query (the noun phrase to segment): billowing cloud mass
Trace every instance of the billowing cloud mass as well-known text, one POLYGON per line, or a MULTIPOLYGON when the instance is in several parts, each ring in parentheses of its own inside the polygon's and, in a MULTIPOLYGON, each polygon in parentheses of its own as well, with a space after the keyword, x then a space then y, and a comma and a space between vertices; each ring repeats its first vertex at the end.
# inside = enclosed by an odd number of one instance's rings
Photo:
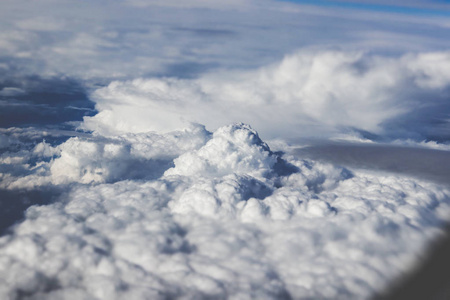
POLYGON ((448 115, 450 111, 447 104, 450 84, 450 53, 444 52, 410 54, 397 58, 370 55, 359 52, 333 51, 309 51, 305 50, 286 57, 279 63, 253 71, 215 73, 195 79, 158 78, 115 81, 104 88, 96 90, 91 97, 96 103, 98 114, 92 117, 85 117, 84 128, 107 134, 114 134, 122 132, 169 131, 185 127, 189 122, 200 122, 212 130, 232 122, 242 121, 253 125, 266 137, 273 138, 277 137, 288 138, 323 135, 328 136, 341 132, 357 131, 399 138, 429 139, 437 136, 448 137, 449 133, 448 115))
POLYGON ((11 190, 41 186, 66 186, 67 192, 52 204, 31 207, 26 211, 24 220, 13 228, 11 233, 0 238, 0 298, 5 299, 157 299, 174 298, 287 299, 292 298, 365 299, 386 287, 389 281, 412 265, 427 242, 441 232, 440 226, 449 210, 450 191, 436 185, 407 178, 360 171, 356 172, 271 151, 269 147, 250 126, 239 123, 218 128, 212 135, 201 126, 165 134, 136 133, 112 137, 72 138, 56 148, 41 142, 32 151, 42 161, 33 167, 28 165, 30 158, 22 157, 23 169, 29 174, 13 180, 2 178, 3 187, 11 190))

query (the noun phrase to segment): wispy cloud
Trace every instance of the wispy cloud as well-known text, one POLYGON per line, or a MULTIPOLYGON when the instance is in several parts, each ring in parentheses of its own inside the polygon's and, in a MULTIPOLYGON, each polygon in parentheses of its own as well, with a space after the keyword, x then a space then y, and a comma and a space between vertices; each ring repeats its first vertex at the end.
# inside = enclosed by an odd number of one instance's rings
POLYGON ((126 1, 116 2, 90 1, 81 6, 72 1, 42 1, 38 3, 17 1, 1 1, 2 32, 0 38, 1 60, 5 67, 5 72, 46 76, 66 76, 103 81, 113 78, 129 78, 147 75, 176 75, 172 66, 187 64, 195 65, 194 75, 215 68, 244 68, 260 66, 272 62, 301 47, 337 47, 382 52, 399 53, 407 51, 441 50, 449 46, 448 39, 442 38, 447 35, 448 19, 436 17, 401 15, 387 11, 369 12, 364 11, 349 15, 347 11, 313 4, 301 5, 271 1, 240 1, 223 3, 219 1, 143 1, 126 1))

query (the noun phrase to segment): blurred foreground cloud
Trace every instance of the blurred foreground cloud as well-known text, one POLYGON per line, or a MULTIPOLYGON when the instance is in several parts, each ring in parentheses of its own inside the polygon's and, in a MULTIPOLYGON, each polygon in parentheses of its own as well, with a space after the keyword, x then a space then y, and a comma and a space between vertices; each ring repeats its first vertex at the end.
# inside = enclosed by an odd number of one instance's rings
POLYGON ((163 299, 175 297, 190 298, 253 298, 288 299, 292 298, 365 299, 384 288, 392 279, 412 266, 428 241, 442 233, 442 225, 449 212, 450 191, 439 186, 413 179, 363 171, 352 172, 345 169, 273 152, 250 126, 239 123, 222 127, 211 134, 199 125, 180 131, 168 133, 130 133, 118 136, 74 137, 55 147, 42 142, 32 151, 3 155, 2 167, 11 162, 15 171, 5 172, 1 175, 3 188, 12 192, 28 189, 59 187, 68 191, 41 205, 28 207, 24 219, 0 239, 0 298, 58 299, 89 298, 109 299, 142 298, 163 299))

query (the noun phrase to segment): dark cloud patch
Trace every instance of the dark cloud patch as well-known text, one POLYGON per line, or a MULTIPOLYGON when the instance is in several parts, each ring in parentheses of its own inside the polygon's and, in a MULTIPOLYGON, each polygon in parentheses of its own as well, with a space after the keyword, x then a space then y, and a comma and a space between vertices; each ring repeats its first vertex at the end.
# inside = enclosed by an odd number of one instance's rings
POLYGON ((389 136, 396 138, 400 137, 407 138, 427 140, 432 140, 443 143, 450 140, 450 124, 449 120, 450 112, 450 107, 447 102, 450 98, 450 88, 446 87, 440 91, 434 90, 431 92, 415 89, 412 92, 404 87, 405 95, 400 96, 406 99, 411 99, 408 105, 414 105, 414 109, 410 110, 408 113, 387 121, 382 124, 389 136))
POLYGON ((178 31, 183 33, 187 33, 207 38, 213 38, 218 37, 216 38, 229 37, 236 36, 237 32, 232 30, 224 29, 199 28, 175 27, 177 28, 173 28, 174 31, 178 31))
POLYGON ((21 151, 31 151, 37 143, 44 141, 52 146, 56 146, 66 141, 68 138, 76 136, 81 137, 90 137, 91 133, 76 131, 73 130, 73 125, 69 124, 56 124, 56 125, 36 127, 30 127, 22 128, 16 127, 0 128, 0 135, 9 140, 8 141, 7 146, 0 147, 0 154, 8 152, 13 153, 21 151))
POLYGON ((25 210, 32 205, 42 205, 49 204, 56 200, 62 193, 62 189, 53 187, 45 187, 40 189, 30 190, 10 190, 0 189, 0 234, 2 235, 6 233, 10 226, 23 219, 25 210))
POLYGON ((365 145, 345 143, 327 143, 311 146, 304 148, 296 149, 292 152, 301 157, 319 160, 354 168, 372 169, 376 170, 409 175, 419 178, 434 181, 443 184, 448 184, 450 181, 450 152, 446 151, 431 149, 406 147, 387 145, 365 145))
MULTIPOLYGON (((380 126, 383 130, 381 134, 377 134, 372 132, 353 127, 349 129, 355 132, 363 138, 378 142, 390 142, 397 139, 410 139, 418 141, 435 141, 439 143, 445 143, 450 141, 450 123, 449 119, 450 111, 450 107, 447 100, 450 99, 450 88, 446 88, 442 90, 425 91, 413 87, 412 81, 410 84, 402 84, 398 89, 400 90, 394 94, 399 99, 405 99, 402 103, 398 103, 398 107, 403 106, 408 112, 382 122, 380 126)), ((344 132, 348 129, 341 128, 344 132)))
POLYGON ((71 121, 81 121, 84 116, 91 116, 96 113, 93 102, 88 99, 86 91, 80 84, 73 80, 69 79, 43 79, 36 77, 28 77, 19 79, 17 78, 0 81, 0 90, 8 91, 20 90, 24 92, 13 95, 6 93, 0 96, 0 127, 15 127, 38 126, 52 125, 59 124, 71 121))

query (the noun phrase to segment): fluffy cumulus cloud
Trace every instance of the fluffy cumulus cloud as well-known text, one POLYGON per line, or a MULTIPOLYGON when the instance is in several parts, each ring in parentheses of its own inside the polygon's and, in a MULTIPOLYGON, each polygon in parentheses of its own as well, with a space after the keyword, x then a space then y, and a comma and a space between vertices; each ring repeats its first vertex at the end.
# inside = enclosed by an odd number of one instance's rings
MULTIPOLYGON (((40 158, 43 171, 33 173, 28 167, 28 181, 15 181, 6 188, 29 187, 30 182, 44 186, 65 186, 67 192, 52 204, 29 207, 25 214, 25 218, 0 239, 0 298, 5 299, 162 299, 171 298, 194 299, 204 298, 231 299, 293 299, 316 298, 339 299, 365 299, 384 288, 392 279, 414 263, 427 241, 439 235, 442 222, 449 211, 450 191, 433 184, 407 178, 346 169, 273 152, 250 126, 237 123, 221 127, 211 134, 198 125, 185 130, 166 134, 140 133, 111 137, 72 138, 55 147, 42 143, 35 146, 33 154, 40 158)), ((23 164, 32 158, 23 155, 23 164)))
POLYGON ((193 125, 189 128, 164 135, 153 133, 134 134, 130 133, 122 136, 108 137, 97 136, 83 137, 72 137, 60 145, 52 146, 44 141, 35 145, 30 151, 26 150, 7 152, 0 156, 0 165, 7 171, 1 174, 2 178, 0 187, 6 189, 30 189, 49 184, 58 185, 78 182, 86 184, 95 183, 113 182, 123 179, 151 179, 158 178, 168 167, 172 166, 174 158, 186 151, 200 147, 209 137, 210 133, 201 125, 193 125))
POLYGON ((391 137, 421 139, 448 136, 449 125, 447 100, 450 83, 450 58, 447 52, 405 55, 397 58, 344 51, 304 50, 284 58, 281 62, 254 71, 213 73, 196 79, 156 78, 113 82, 106 87, 96 90, 92 95, 99 113, 92 117, 85 117, 84 128, 107 134, 122 132, 169 131, 185 127, 188 122, 201 122, 211 130, 232 122, 243 121, 257 127, 263 136, 289 138, 304 136, 330 135, 353 130, 391 137))

